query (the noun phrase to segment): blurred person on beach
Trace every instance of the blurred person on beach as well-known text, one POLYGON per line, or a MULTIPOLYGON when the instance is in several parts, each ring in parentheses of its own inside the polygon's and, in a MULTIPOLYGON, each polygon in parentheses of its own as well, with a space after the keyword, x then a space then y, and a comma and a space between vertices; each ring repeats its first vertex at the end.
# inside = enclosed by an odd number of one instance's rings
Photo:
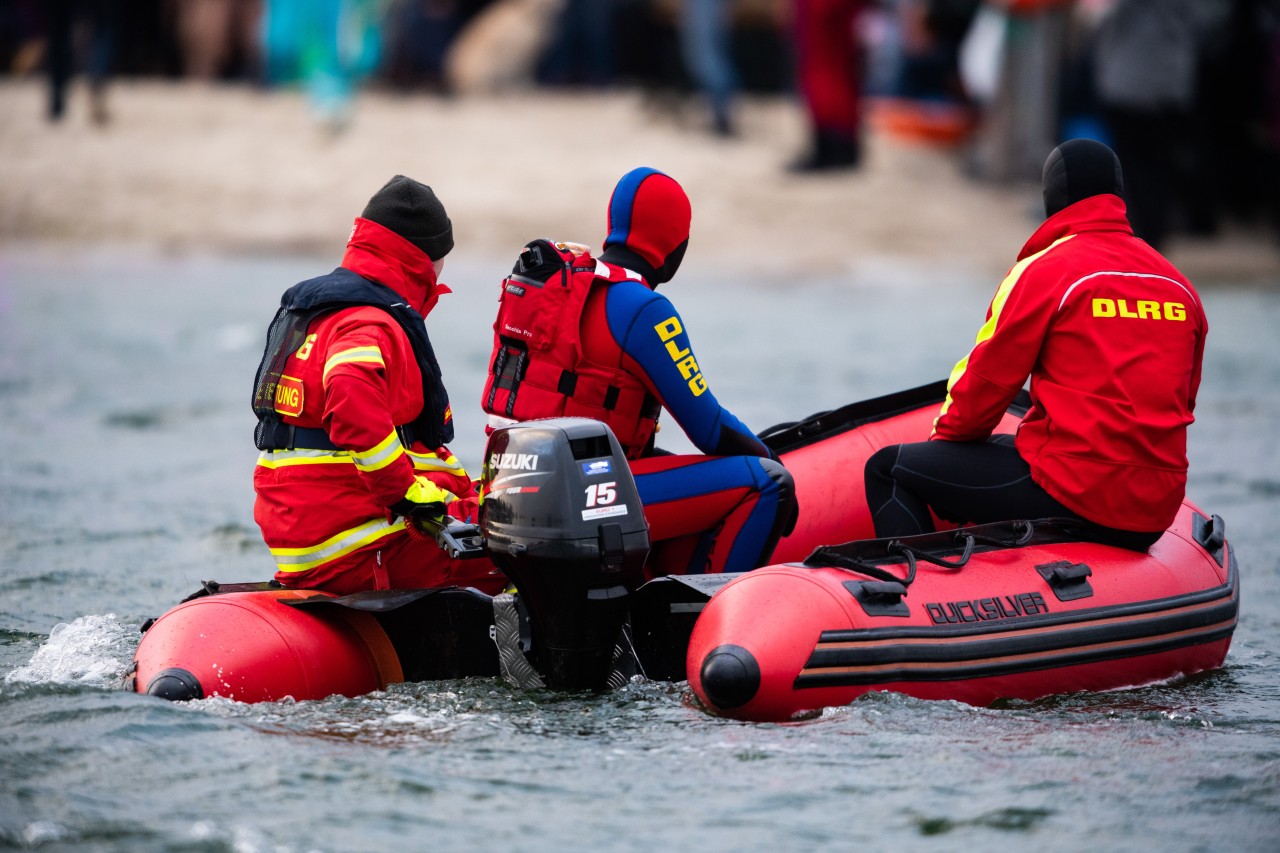
POLYGON ((983 0, 961 47, 961 67, 971 95, 981 108, 981 119, 973 139, 968 166, 975 177, 996 182, 1032 181, 1039 175, 1044 151, 1059 142, 1059 92, 1067 63, 1073 11, 1077 0, 983 0))
POLYGON ((855 168, 860 164, 862 149, 862 76, 863 51, 858 22, 868 0, 794 0, 795 51, 798 81, 807 116, 810 135, 810 149, 790 166, 790 170, 799 173, 855 168))
POLYGON ((387 4, 384 19, 383 36, 385 56, 381 74, 399 90, 422 90, 450 93, 446 62, 458 37, 465 32, 470 22, 490 5, 489 0, 384 0, 387 4))
POLYGON ((106 103, 106 90, 114 69, 120 14, 119 0, 47 0, 45 11, 48 29, 47 66, 50 87, 47 116, 51 122, 59 122, 65 116, 68 86, 80 63, 77 44, 82 37, 87 39, 87 50, 83 58, 83 68, 88 80, 91 120, 100 126, 108 122, 109 114, 106 103))
POLYGON ((960 75, 959 62, 960 47, 982 0, 899 0, 896 4, 901 28, 902 55, 896 89, 898 96, 931 101, 967 101, 960 75))
POLYGON ((1121 163, 1109 147, 1093 140, 1075 138, 1053 149, 1042 169, 1046 219, 1027 242, 993 298, 973 349, 955 367, 929 441, 889 446, 873 454, 865 466, 866 491, 877 538, 906 536, 934 531, 933 516, 964 524, 1056 516, 1080 521, 1086 538, 1134 550, 1147 551, 1173 520, 1184 498, 1187 474, 1186 429, 1192 423, 1208 323, 1195 288, 1170 262, 1134 234, 1126 216, 1121 163), (991 435, 1029 377, 1031 405, 1013 435, 991 435))
MULTIPOLYGON (((1185 213, 1189 231, 1206 235, 1214 230, 1214 196, 1222 177, 1217 159, 1209 155, 1210 119, 1213 102, 1232 102, 1229 92, 1215 92, 1213 99, 1205 98, 1206 71, 1217 55, 1224 55, 1234 3, 1230 0, 1162 0, 1158 2, 1115 0, 1100 17, 1094 38, 1093 75, 1096 95, 1112 145, 1125 164, 1130 217, 1136 234, 1158 249, 1164 247, 1179 215, 1185 213)), ((1244 64, 1248 59, 1243 53, 1225 54, 1227 64, 1244 64)), ((1217 124, 1223 127, 1239 118, 1223 114, 1217 124)))
POLYGON ((183 0, 174 10, 177 16, 176 27, 181 40, 183 74, 192 79, 210 81, 231 77, 256 78, 259 74, 261 32, 264 0, 183 0))
POLYGON ((12 75, 25 76, 38 70, 45 59, 47 38, 44 4, 38 0, 9 0, 0 4, 0 67, 12 75))
POLYGON ((561 416, 590 417, 609 425, 629 459, 655 548, 650 562, 674 573, 742 572, 764 565, 797 516, 792 477, 755 435, 716 399, 692 349, 691 338, 677 309, 655 289, 673 278, 682 260, 690 236, 691 204, 681 185, 661 171, 641 166, 624 175, 611 193, 603 251, 597 260, 584 245, 536 240, 527 246, 503 287, 488 380, 481 401, 492 429, 525 420, 561 416), (655 448, 659 416, 665 407, 701 454, 675 455, 655 448), (553 276, 569 280, 568 288, 541 287, 553 276))
POLYGON ((453 247, 452 223, 431 187, 398 174, 375 193, 354 223, 340 267, 287 289, 268 332, 266 349, 254 383, 255 443, 261 452, 254 473, 255 519, 277 565, 276 580, 287 587, 323 589, 340 595, 373 589, 469 586, 494 595, 506 582, 487 559, 453 559, 425 531, 437 530, 451 518, 470 523, 477 519, 478 499, 471 478, 447 446, 454 433, 450 403, 423 320, 449 288, 438 281, 444 258, 453 247))
POLYGON ((681 52, 685 66, 700 92, 705 96, 712 115, 712 131, 715 135, 725 137, 734 135, 733 106, 738 87, 738 77, 732 53, 732 15, 734 0, 682 0, 679 12, 679 33, 681 52))
POLYGON ((345 129, 352 119, 354 99, 358 86, 378 69, 382 57, 381 28, 383 22, 381 0, 266 0, 263 27, 264 72, 267 84, 279 85, 302 81, 312 112, 322 127, 336 133, 345 129))
POLYGON ((615 83, 618 15, 624 0, 545 0, 538 5, 553 18, 549 41, 539 63, 537 78, 540 83, 556 86, 582 86, 592 88, 606 88, 615 83))

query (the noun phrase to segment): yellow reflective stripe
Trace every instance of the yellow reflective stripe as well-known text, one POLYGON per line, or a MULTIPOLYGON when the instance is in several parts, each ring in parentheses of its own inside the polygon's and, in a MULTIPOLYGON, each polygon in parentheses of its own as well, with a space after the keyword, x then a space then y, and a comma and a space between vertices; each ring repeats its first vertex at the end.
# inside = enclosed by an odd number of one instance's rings
POLYGON ((359 470, 366 472, 380 470, 393 462, 405 453, 397 432, 393 430, 387 438, 369 450, 353 453, 353 458, 359 470))
POLYGON ((329 357, 324 366, 323 375, 325 379, 334 367, 342 364, 355 363, 371 363, 385 366, 383 356, 378 346, 367 346, 354 348, 333 354, 329 357))
POLYGON ((349 464, 353 462, 350 454, 344 451, 331 451, 311 449, 296 449, 290 450, 261 451, 256 465, 273 469, 283 467, 308 464, 349 464))
POLYGON ((951 391, 967 370, 969 359, 978 346, 992 338, 998 325, 1002 310, 1014 288, 1029 265, 1062 242, 1070 239, 1075 235, 1066 235, 1039 252, 1033 254, 1015 264, 1002 282, 993 298, 990 309, 990 316, 977 333, 974 348, 956 363, 949 377, 947 388, 947 396, 938 415, 934 420, 933 425, 935 429, 938 421, 949 409, 952 403, 951 391))
POLYGON ((467 474, 464 468, 453 454, 443 459, 437 454, 433 452, 425 453, 419 453, 406 449, 407 454, 413 463, 416 470, 431 471, 443 471, 465 477, 467 474))
MULTIPOLYGON (((357 454, 345 451, 331 451, 311 449, 277 450, 261 451, 256 464, 261 467, 274 469, 282 467, 311 464, 346 464, 355 463, 362 472, 378 470, 392 463, 404 450, 395 432, 386 440, 365 453, 357 454)), ((448 460, 428 459, 425 454, 412 454, 417 469, 450 471, 465 476, 466 472, 452 455, 448 460)))
POLYGON ((384 519, 375 519, 359 526, 342 532, 314 546, 303 548, 270 548, 280 572, 299 572, 309 570, 342 557, 405 528, 405 523, 402 518, 391 524, 384 519))

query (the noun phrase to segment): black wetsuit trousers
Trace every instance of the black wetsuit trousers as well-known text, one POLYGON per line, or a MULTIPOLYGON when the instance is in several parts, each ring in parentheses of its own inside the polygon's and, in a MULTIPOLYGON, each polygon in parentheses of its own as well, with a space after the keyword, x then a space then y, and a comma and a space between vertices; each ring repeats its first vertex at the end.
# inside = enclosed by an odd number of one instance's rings
POLYGON ((1029 466, 1016 450, 1013 435, 1000 435, 978 442, 933 441, 889 446, 872 455, 865 467, 866 493, 877 537, 906 536, 935 530, 930 508, 942 519, 960 523, 980 524, 1000 521, 1046 518, 1069 518, 1082 522, 1089 539, 1144 552, 1163 534, 1117 530, 1090 522, 1061 504, 1032 480, 1029 466))

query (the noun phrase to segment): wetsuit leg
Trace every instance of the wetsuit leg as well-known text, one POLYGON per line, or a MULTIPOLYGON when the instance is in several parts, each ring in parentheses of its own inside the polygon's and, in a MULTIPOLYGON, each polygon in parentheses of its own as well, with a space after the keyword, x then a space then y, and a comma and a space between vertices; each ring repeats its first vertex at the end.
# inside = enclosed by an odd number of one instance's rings
POLYGON ((983 523, 1021 518, 1076 517, 1073 513, 1050 496, 1032 480, 1029 467, 1013 445, 1012 436, 997 436, 982 442, 932 441, 886 447, 873 455, 866 465, 866 489, 877 537, 908 535, 935 530, 930 507, 942 518, 957 522, 983 523))
POLYGON ((933 441, 889 446, 875 453, 866 463, 865 474, 867 497, 877 537, 906 536, 935 530, 930 508, 940 518, 959 523, 986 523, 1016 519, 1069 518, 1083 522, 1087 538, 1143 552, 1163 533, 1122 531, 1090 522, 1057 501, 1032 480, 1029 466, 1016 450, 1012 435, 999 435, 982 442, 933 441))
POLYGON ((650 528, 650 539, 655 545, 683 537, 696 537, 695 546, 683 550, 682 564, 657 567, 666 573, 743 572, 766 564, 779 538, 795 520, 794 484, 788 472, 777 461, 749 456, 713 457, 689 455, 667 455, 633 461, 632 469, 650 528))

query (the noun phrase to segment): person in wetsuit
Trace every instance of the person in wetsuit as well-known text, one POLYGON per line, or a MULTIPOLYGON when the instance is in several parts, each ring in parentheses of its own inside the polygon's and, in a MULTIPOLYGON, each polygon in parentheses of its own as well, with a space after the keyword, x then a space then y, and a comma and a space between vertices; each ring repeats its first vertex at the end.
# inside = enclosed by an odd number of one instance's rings
POLYGON ((744 572, 766 564, 779 538, 795 523, 794 481, 763 442, 715 398, 695 354, 682 316, 656 288, 674 277, 688 245, 692 205, 678 181, 655 169, 644 167, 627 172, 615 186, 608 207, 608 231, 598 260, 577 244, 545 244, 541 250, 571 254, 570 264, 581 301, 560 318, 554 346, 547 352, 520 342, 503 318, 510 312, 538 313, 519 303, 542 298, 549 289, 507 280, 496 328, 490 379, 482 400, 492 428, 530 419, 568 415, 590 416, 609 424, 630 461, 657 555, 649 562, 673 573, 744 572), (658 417, 665 408, 702 454, 673 455, 654 448, 658 417))

